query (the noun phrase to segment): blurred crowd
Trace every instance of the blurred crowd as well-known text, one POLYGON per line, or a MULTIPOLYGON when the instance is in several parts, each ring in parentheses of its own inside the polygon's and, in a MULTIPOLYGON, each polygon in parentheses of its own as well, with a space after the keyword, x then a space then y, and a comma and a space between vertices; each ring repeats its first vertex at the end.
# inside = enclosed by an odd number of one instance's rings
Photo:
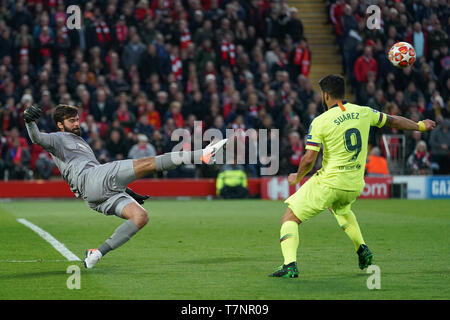
MULTIPOLYGON (((408 173, 419 174, 429 174, 433 173, 450 174, 450 55, 449 51, 450 7, 447 0, 408 0, 404 1, 382 0, 377 1, 357 0, 338 0, 327 2, 330 22, 333 26, 342 56, 343 71, 350 83, 357 103, 369 106, 392 115, 401 115, 417 121, 427 118, 436 121, 438 126, 432 133, 406 132, 406 149, 405 156, 408 173), (406 41, 413 45, 418 58, 412 68, 400 69, 394 68, 387 58, 390 48, 398 41, 406 41), (380 10, 380 29, 367 28, 366 9, 370 4, 377 4, 380 10)), ((394 129, 384 128, 371 136, 371 145, 380 147, 381 153, 386 156, 381 134, 386 133, 400 133, 394 129)), ((400 141, 393 140, 393 145, 400 141)))
MULTIPOLYGON (((101 163, 115 160, 155 155, 171 151, 178 142, 170 139, 177 128, 186 128, 191 135, 200 128, 194 124, 201 120, 201 130, 218 129, 225 135, 226 129, 242 132, 248 129, 280 129, 280 175, 296 170, 304 151, 304 137, 311 122, 321 111, 321 94, 314 91, 308 76, 313 55, 303 34, 303 25, 296 10, 284 0, 52 0, 0 0, 0 179, 47 179, 58 174, 50 155, 28 139, 22 116, 24 109, 32 103, 43 107, 44 113, 37 126, 44 132, 57 131, 51 119, 51 109, 59 103, 77 105, 80 109, 82 134, 101 163), (80 29, 68 29, 66 7, 78 4, 82 13, 80 29)), ((401 114, 417 120, 427 117, 439 122, 438 129, 430 135, 413 132, 408 137, 408 154, 419 153, 411 162, 421 159, 423 140, 428 161, 418 160, 445 173, 450 135, 448 130, 449 106, 448 6, 442 1, 379 2, 382 9, 382 30, 368 30, 364 24, 365 1, 329 1, 330 22, 334 25, 343 58, 343 69, 351 82, 357 102, 394 114, 401 114), (398 70, 392 68, 386 57, 386 51, 395 41, 409 39, 416 47, 418 60, 412 69, 398 70)), ((166 177, 217 177, 220 167, 186 165, 168 173, 166 177)), ((258 177, 262 163, 243 166, 249 176, 258 177)), ((372 134, 370 144, 382 146, 378 135, 372 134)), ((185 151, 194 146, 184 145, 185 151)), ((241 134, 235 139, 246 139, 241 134)))
MULTIPOLYGON (((48 178, 58 173, 48 153, 38 146, 30 144, 22 117, 23 110, 30 104, 40 105, 44 110, 44 115, 37 125, 42 131, 51 132, 57 130, 51 120, 51 108, 60 103, 77 105, 80 109, 82 136, 88 141, 100 162, 153 155, 171 151, 178 141, 170 141, 174 129, 185 128, 192 134, 198 127, 194 127, 195 121, 201 121, 201 130, 216 128, 225 134, 226 129, 240 130, 280 128, 282 142, 289 144, 288 132, 295 131, 302 137, 312 118, 317 115, 321 97, 313 91, 308 79, 310 57, 307 44, 303 37, 303 26, 296 9, 288 6, 286 1, 188 0, 32 0, 23 1, 0 0, 0 179, 48 178), (82 13, 81 29, 68 29, 66 8, 70 5, 79 5, 82 13)), ((219 169, 185 165, 170 173, 168 177, 191 177, 216 176, 219 169)), ((250 176, 259 176, 258 164, 245 167, 250 176)), ((185 150, 193 146, 185 145, 185 150)))

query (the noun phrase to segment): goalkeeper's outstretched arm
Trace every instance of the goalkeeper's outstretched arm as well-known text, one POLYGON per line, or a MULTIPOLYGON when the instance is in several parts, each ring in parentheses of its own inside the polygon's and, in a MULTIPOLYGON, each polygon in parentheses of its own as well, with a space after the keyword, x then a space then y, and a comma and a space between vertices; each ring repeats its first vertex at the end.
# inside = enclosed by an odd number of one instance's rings
POLYGON ((54 134, 41 133, 38 128, 37 124, 34 122, 40 118, 43 112, 41 107, 32 105, 24 110, 23 116, 29 136, 32 142, 39 145, 44 149, 50 153, 55 154, 57 142, 58 137, 54 134))
POLYGON ((415 122, 411 120, 401 116, 389 115, 387 115, 385 126, 402 130, 412 130, 425 131, 429 131, 433 130, 436 126, 435 122, 431 120, 427 119, 423 120, 424 121, 415 122))
POLYGON ((56 141, 57 137, 55 134, 51 134, 40 132, 36 123, 34 121, 32 122, 26 122, 26 128, 30 138, 32 142, 39 145, 44 149, 49 152, 54 154, 56 145, 56 141))

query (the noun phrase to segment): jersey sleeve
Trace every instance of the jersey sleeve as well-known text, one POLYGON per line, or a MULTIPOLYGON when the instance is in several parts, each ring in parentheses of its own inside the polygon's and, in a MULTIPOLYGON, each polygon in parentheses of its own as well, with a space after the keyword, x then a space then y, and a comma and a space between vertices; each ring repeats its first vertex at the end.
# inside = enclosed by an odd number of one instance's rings
POLYGON ((26 123, 26 127, 30 138, 32 142, 39 145, 45 150, 51 153, 52 154, 57 154, 57 146, 59 141, 59 137, 55 134, 51 134, 45 133, 40 132, 35 122, 30 122, 32 123, 26 123))
POLYGON ((305 149, 307 149, 315 151, 320 151, 320 148, 323 142, 322 137, 320 131, 320 124, 316 120, 317 118, 312 121, 312 122, 309 128, 308 133, 306 139, 306 145, 305 149))
POLYGON ((386 122, 387 118, 387 114, 384 113, 372 108, 368 107, 367 106, 370 121, 370 125, 372 126, 376 126, 380 128, 384 126, 386 122))

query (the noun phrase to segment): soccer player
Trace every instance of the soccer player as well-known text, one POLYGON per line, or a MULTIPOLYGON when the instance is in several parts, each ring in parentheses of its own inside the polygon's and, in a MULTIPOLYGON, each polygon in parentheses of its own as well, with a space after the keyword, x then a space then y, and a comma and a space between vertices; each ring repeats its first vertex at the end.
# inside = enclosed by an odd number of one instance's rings
POLYGON ((91 148, 81 137, 78 109, 74 106, 60 104, 54 110, 52 117, 59 131, 54 133, 41 133, 35 122, 42 114, 42 109, 36 106, 31 106, 25 110, 23 115, 28 133, 32 142, 38 144, 51 154, 64 179, 69 185, 73 193, 78 197, 82 197, 89 207, 106 215, 114 215, 127 220, 115 230, 111 237, 104 242, 98 249, 87 249, 84 264, 85 268, 91 268, 106 254, 122 245, 147 224, 149 219, 146 210, 140 205, 148 197, 139 195, 130 190, 127 185, 137 179, 143 178, 153 171, 171 170, 184 163, 197 163, 201 161, 210 165, 216 152, 224 146, 228 139, 225 139, 212 143, 202 150, 173 152, 153 157, 147 157, 133 160, 129 159, 107 163, 102 165, 98 162, 91 148))
POLYGON ((360 106, 343 101, 345 93, 345 83, 344 78, 338 75, 329 75, 320 80, 319 84, 322 92, 322 104, 324 108, 324 112, 313 120, 309 129, 306 141, 306 151, 299 165, 297 173, 290 174, 287 179, 290 185, 298 184, 314 166, 321 146, 323 150, 322 168, 316 173, 295 193, 284 201, 289 206, 282 218, 280 234, 280 244, 285 263, 269 276, 278 277, 297 278, 299 273, 297 266, 297 250, 299 242, 298 226, 328 208, 336 219, 340 227, 352 241, 359 260, 359 266, 362 270, 372 264, 373 254, 365 243, 351 206, 360 194, 364 187, 364 170, 366 161, 369 132, 371 126, 381 127, 386 126, 403 130, 412 130, 427 131, 435 128, 435 122, 427 119, 417 123, 413 121, 400 116, 391 116, 368 107, 360 106))

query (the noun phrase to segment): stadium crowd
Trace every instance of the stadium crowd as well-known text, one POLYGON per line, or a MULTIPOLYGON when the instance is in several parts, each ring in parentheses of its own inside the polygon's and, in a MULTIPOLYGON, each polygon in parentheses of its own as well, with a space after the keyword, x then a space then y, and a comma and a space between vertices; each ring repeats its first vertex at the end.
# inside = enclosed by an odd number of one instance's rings
MULTIPOLYGON (((82 135, 90 144, 101 163, 125 158, 148 156, 170 151, 177 142, 171 141, 171 133, 178 128, 187 128, 193 134, 195 121, 202 121, 202 129, 217 128, 225 134, 225 129, 232 128, 236 130, 286 128, 296 131, 303 136, 311 118, 317 115, 317 104, 321 102, 308 83, 309 51, 303 37, 303 27, 296 11, 282 1, 192 0, 187 1, 175 0, 81 0, 75 1, 45 0, 12 1, 2 0, 0 6, 0 111, 1 157, 0 179, 8 179, 47 178, 56 170, 49 155, 38 146, 30 144, 22 117, 23 109, 34 103, 43 107, 45 116, 37 123, 40 129, 48 133, 56 129, 51 120, 51 108, 57 104, 72 104, 80 107, 82 135), (66 7, 74 4, 80 6, 83 17, 81 29, 68 29, 66 7)), ((169 173, 171 177, 216 176, 218 167, 210 172, 202 166, 195 167, 187 165, 169 173)), ((258 176, 257 165, 246 168, 251 176, 258 176)))
MULTIPOLYGON (((403 115, 416 121, 426 118, 435 120, 439 126, 432 133, 406 132, 406 163, 410 173, 425 174, 435 173, 450 174, 450 55, 449 51, 450 7, 447 0, 408 0, 404 1, 382 0, 377 1, 347 0, 327 1, 330 22, 333 26, 342 56, 343 71, 351 84, 357 103, 369 106, 392 115, 403 115), (388 59, 388 53, 393 44, 399 41, 406 41, 414 46, 417 59, 412 68, 396 69, 388 59), (380 29, 367 28, 366 9, 369 4, 377 4, 380 10, 380 29)), ((371 136, 371 144, 380 146, 384 150, 380 134, 385 133, 397 133, 395 129, 384 128, 371 136)))
MULTIPOLYGON (((287 1, 189 0, 0 0, 0 179, 15 179, 48 178, 58 172, 49 154, 29 141, 21 114, 29 104, 39 104, 45 111, 38 124, 40 129, 48 133, 56 130, 51 118, 51 108, 60 103, 79 106, 82 134, 91 146, 100 162, 153 155, 171 151, 178 142, 170 140, 176 128, 186 128, 193 135, 196 121, 202 121, 202 130, 217 128, 225 134, 226 129, 280 129, 280 175, 295 171, 304 150, 304 136, 310 123, 321 111, 321 95, 314 91, 308 77, 312 54, 303 35, 303 26, 296 9, 288 6, 287 1), (68 29, 66 8, 70 5, 81 6, 82 24, 80 29, 68 29)), ((449 169, 438 161, 447 160, 450 140, 448 128, 449 104, 448 8, 440 8, 433 0, 427 7, 418 1, 381 4, 384 30, 368 30, 361 25, 364 20, 363 1, 339 1, 329 3, 330 15, 342 52, 344 69, 354 88, 357 102, 377 108, 391 114, 403 114, 417 120, 423 117, 434 119, 441 125, 431 136, 414 133, 408 144, 408 150, 415 150, 417 142, 424 140, 431 155, 429 163, 441 164, 439 173, 449 169), (386 51, 391 43, 405 37, 419 41, 418 61, 412 69, 394 70, 386 59, 386 51), (427 36, 421 38, 412 33, 417 21, 427 36), (369 63, 360 63, 365 58, 369 63)), ((185 165, 170 173, 167 177, 216 177, 219 167, 185 165)), ((244 167, 250 177, 259 176, 258 164, 244 167)), ((380 145, 379 136, 372 135, 372 145, 380 145)))

